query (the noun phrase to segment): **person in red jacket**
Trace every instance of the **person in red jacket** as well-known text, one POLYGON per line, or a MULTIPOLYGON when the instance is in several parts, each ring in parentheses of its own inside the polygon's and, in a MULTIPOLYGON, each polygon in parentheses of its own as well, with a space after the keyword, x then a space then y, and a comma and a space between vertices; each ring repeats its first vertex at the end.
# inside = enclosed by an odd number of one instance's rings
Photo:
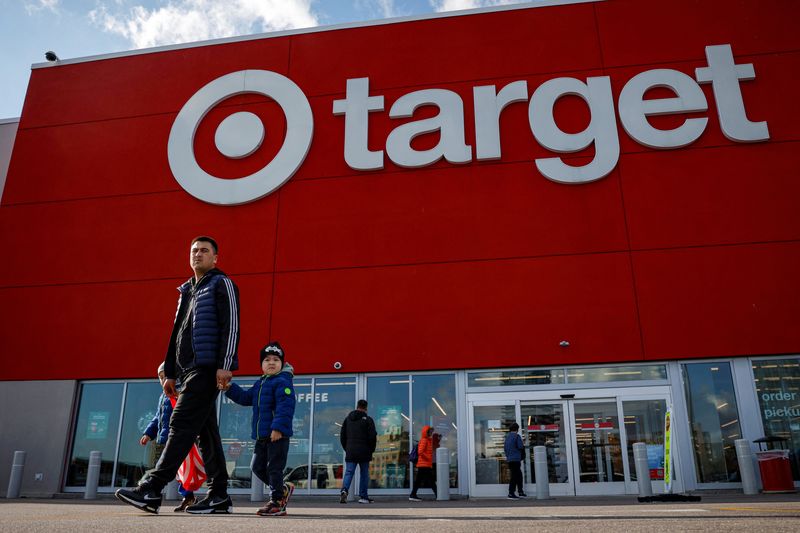
POLYGON ((417 468, 412 491, 408 500, 418 502, 423 500, 417 496, 417 492, 420 487, 430 486, 436 496, 437 491, 436 482, 433 473, 433 442, 432 437, 433 433, 433 429, 430 425, 426 425, 422 428, 420 441, 418 445, 418 455, 417 468))

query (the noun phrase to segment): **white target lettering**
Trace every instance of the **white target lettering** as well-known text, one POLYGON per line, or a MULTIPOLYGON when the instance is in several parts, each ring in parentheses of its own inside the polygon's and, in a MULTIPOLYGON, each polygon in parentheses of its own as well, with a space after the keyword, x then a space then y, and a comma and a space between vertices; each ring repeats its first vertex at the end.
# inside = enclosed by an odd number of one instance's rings
MULTIPOLYGON (((309 102, 300 88, 285 76, 266 70, 244 70, 225 75, 210 82, 191 97, 179 112, 171 128, 168 144, 168 159, 171 170, 178 183, 191 195, 205 202, 220 205, 238 205, 262 198, 277 189, 293 176, 305 160, 313 138, 313 116, 309 102), (209 174, 198 165, 194 152, 194 141, 197 128, 207 113, 223 100, 236 95, 246 93, 262 94, 276 101, 286 117, 286 137, 276 156, 265 166, 251 175, 235 179, 222 179, 209 174)), ((228 117, 219 125, 215 135, 215 146, 224 156, 237 159, 249 156, 261 146, 265 133, 264 125, 255 114, 240 111, 228 117)))

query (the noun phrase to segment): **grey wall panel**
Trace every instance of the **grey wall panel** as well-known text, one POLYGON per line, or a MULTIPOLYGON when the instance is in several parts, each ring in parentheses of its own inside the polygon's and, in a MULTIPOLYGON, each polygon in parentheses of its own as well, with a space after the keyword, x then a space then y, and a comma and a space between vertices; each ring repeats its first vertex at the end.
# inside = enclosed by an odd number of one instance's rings
POLYGON ((0 497, 6 497, 14 450, 25 450, 27 454, 21 489, 21 496, 35 497, 50 496, 61 491, 61 476, 66 454, 77 382, 71 381, 0 381, 0 452, 0 497), (42 473, 42 480, 36 480, 36 473, 42 473))

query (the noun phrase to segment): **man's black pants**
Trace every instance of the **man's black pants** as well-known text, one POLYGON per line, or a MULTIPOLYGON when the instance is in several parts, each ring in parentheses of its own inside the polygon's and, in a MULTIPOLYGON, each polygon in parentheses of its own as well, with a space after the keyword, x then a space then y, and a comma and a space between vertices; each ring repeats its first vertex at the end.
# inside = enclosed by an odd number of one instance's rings
POLYGON ((183 377, 183 387, 180 393, 170 421, 169 435, 163 452, 155 468, 144 482, 155 490, 160 492, 174 477, 198 436, 199 448, 205 467, 210 494, 220 497, 227 496, 228 475, 216 415, 216 401, 218 394, 215 368, 196 368, 188 371, 183 377))
POLYGON ((524 494, 523 483, 523 477, 521 469, 521 461, 509 461, 507 462, 510 473, 510 480, 508 490, 509 495, 514 495, 516 490, 520 494, 524 494))

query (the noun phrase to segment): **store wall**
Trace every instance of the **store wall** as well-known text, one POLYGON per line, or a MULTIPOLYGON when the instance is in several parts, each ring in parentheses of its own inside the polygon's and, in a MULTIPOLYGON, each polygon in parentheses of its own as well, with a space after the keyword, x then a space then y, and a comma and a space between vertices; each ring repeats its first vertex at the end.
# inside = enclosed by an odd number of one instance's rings
POLYGON ((21 495, 27 497, 45 497, 61 491, 61 474, 66 457, 74 400, 78 382, 65 380, 37 381, 0 381, 0 424, 3 436, 0 440, 0 488, 0 497, 6 496, 15 451, 21 450, 27 452, 21 487, 21 495), (42 474, 41 479, 37 479, 38 472, 42 474))
MULTIPOLYGON (((219 265, 238 282, 242 297, 241 371, 257 374, 257 350, 267 339, 280 339, 301 373, 354 372, 575 364, 799 352, 800 280, 800 219, 796 216, 799 106, 794 104, 800 61, 795 4, 784 0, 738 3, 684 0, 662 3, 610 0, 278 35, 273 37, 34 68, 0 210, 0 241, 14 252, 4 263, 0 305, 14 311, 0 323, 0 338, 3 379, 147 377, 163 356, 179 283, 188 277, 187 250, 192 236, 211 233, 221 244, 219 265), (730 44, 737 64, 753 64, 756 78, 739 83, 748 120, 768 122, 770 139, 756 144, 733 142, 722 133, 711 85, 701 86, 708 104, 706 131, 694 144, 675 150, 655 150, 633 141, 618 123, 621 157, 610 175, 589 184, 565 185, 543 178, 533 161, 557 155, 576 167, 594 158, 594 148, 558 155, 541 147, 530 132, 527 104, 509 104, 500 119, 502 158, 453 164, 443 160, 417 170, 400 167, 385 157, 383 170, 355 171, 344 162, 344 117, 333 114, 334 101, 344 99, 347 79, 370 77, 370 95, 384 95, 384 111, 369 113, 369 150, 384 150, 390 130, 436 114, 432 105, 419 109, 411 119, 389 119, 390 106, 408 92, 437 88, 455 92, 463 102, 466 144, 475 146, 473 87, 527 81, 529 94, 549 79, 609 76, 615 101, 631 77, 651 69, 675 69, 691 77, 706 64, 705 46, 730 44), (239 206, 210 205, 191 196, 176 183, 167 160, 167 140, 178 111, 201 87, 220 76, 243 69, 266 69, 291 78, 308 97, 314 116, 314 138, 304 164, 285 185, 265 198, 239 206)), ((233 179, 256 171, 277 153, 285 120, 274 101, 255 95, 238 95, 213 108, 198 128, 194 151, 203 169, 233 179), (232 111, 253 111, 269 126, 265 145, 249 158, 228 160, 213 148, 215 127, 232 111)), ((555 107, 556 123, 571 133, 589 124, 588 106, 567 97, 555 107)), ((440 141, 435 133, 414 140, 415 150, 430 149, 440 141)), ((653 118, 660 128, 676 128, 686 116, 653 118)))
POLYGON ((4 189, 7 173, 18 125, 18 119, 8 119, 6 120, 0 120, 0 201, 2 198, 2 194, 4 189))

